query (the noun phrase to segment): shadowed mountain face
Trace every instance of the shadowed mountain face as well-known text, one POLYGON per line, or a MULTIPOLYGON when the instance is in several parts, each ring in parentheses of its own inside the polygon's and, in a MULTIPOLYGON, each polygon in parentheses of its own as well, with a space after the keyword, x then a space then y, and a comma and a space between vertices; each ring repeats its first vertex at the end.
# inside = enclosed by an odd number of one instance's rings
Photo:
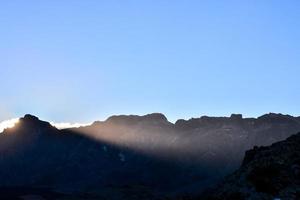
POLYGON ((241 167, 233 174, 227 177, 223 183, 218 186, 216 190, 209 192, 214 194, 208 197, 199 199, 228 200, 236 199, 237 200, 251 199, 255 200, 268 199, 272 200, 275 199, 284 199, 295 200, 300 199, 300 133, 299 133, 290 137, 284 141, 275 143, 270 146, 264 147, 256 147, 251 150, 247 151, 241 167))
POLYGON ((7 188, 18 188, 18 195, 23 195, 22 188, 35 194, 45 190, 58 193, 65 195, 85 195, 84 198, 131 199, 150 199, 199 192, 215 183, 223 177, 239 167, 242 161, 245 151, 255 145, 268 145, 274 142, 284 139, 300 130, 300 119, 292 116, 277 114, 269 114, 256 118, 243 119, 241 115, 233 115, 229 117, 204 117, 187 120, 179 120, 174 124, 170 123, 163 114, 155 113, 143 116, 113 116, 102 122, 95 122, 90 126, 71 129, 59 130, 31 115, 25 115, 15 127, 4 131, 0 136, 0 186, 7 188))

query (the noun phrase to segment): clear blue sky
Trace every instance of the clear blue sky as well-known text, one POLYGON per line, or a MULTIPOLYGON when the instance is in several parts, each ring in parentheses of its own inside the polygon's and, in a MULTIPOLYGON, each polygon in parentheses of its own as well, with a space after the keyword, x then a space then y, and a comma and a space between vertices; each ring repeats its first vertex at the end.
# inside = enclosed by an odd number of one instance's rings
POLYGON ((153 0, 131 1, 54 0, 52 1, 10 0, 0 2, 0 120, 21 116, 28 112, 45 119, 54 121, 85 122, 97 119, 104 119, 111 114, 144 114, 154 112, 162 112, 171 120, 194 117, 205 115, 226 116, 232 113, 242 113, 247 116, 256 116, 269 112, 280 112, 300 116, 300 0, 283 1, 279 0, 261 1, 197 1, 153 0))

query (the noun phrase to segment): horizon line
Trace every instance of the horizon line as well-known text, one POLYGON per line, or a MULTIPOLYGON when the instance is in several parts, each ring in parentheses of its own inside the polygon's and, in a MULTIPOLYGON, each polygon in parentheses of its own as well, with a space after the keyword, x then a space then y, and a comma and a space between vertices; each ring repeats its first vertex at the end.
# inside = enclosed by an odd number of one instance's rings
MULTIPOLYGON (((218 118, 229 118, 235 115, 240 115, 242 119, 257 119, 265 115, 272 115, 270 114, 288 116, 297 118, 300 117, 300 116, 298 116, 282 113, 271 112, 267 113, 254 117, 250 117, 248 116, 244 117, 244 114, 238 113, 233 113, 229 115, 231 116, 217 116, 205 115, 201 115, 197 117, 191 117, 187 119, 185 118, 179 118, 174 121, 168 119, 165 114, 157 112, 153 112, 155 113, 150 113, 142 115, 132 114, 122 114, 112 115, 108 116, 105 120, 101 119, 94 120, 90 122, 85 123, 81 122, 57 122, 50 120, 40 119, 38 116, 37 118, 43 121, 49 122, 51 125, 59 129, 74 128, 75 128, 92 125, 95 122, 104 122, 113 117, 120 117, 122 116, 127 117, 134 116, 139 117, 143 117, 155 114, 159 114, 165 117, 167 121, 173 124, 180 120, 184 120, 199 119, 203 117, 218 118)), ((36 117, 36 115, 32 114, 25 114, 23 117, 7 119, 7 120, 0 121, 0 133, 4 131, 4 129, 13 127, 19 120, 27 115, 33 116, 36 117)))

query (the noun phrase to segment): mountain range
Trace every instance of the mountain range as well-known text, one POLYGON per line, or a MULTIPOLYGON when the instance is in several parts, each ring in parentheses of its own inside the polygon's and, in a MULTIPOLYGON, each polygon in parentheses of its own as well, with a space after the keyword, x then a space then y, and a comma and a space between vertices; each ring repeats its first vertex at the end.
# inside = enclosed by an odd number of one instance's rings
MULTIPOLYGON (((243 170, 251 161, 258 147, 250 151, 246 151, 256 146, 265 146, 283 140, 300 131, 300 117, 271 113, 255 118, 244 118, 239 114, 233 114, 229 117, 210 117, 206 116, 184 120, 178 120, 174 123, 169 122, 163 114, 154 113, 142 116, 132 115, 113 116, 104 121, 97 121, 88 126, 60 130, 32 115, 24 115, 13 128, 5 129, 0 135, 0 193, 4 199, 27 199, 31 198, 50 199, 153 199, 182 198, 186 196, 196 196, 207 189, 215 185, 236 170, 243 170)), ((222 193, 216 190, 216 194, 222 193)))

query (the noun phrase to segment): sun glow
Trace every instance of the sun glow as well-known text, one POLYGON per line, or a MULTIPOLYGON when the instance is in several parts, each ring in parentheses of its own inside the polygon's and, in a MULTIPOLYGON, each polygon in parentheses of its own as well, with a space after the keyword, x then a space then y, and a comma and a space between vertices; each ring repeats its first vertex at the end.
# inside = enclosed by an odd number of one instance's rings
MULTIPOLYGON (((91 124, 92 123, 70 123, 66 122, 60 123, 50 122, 51 125, 54 126, 59 129, 72 128, 77 128, 83 126, 87 126, 91 124)), ((14 119, 5 120, 1 122, 0 123, 0 133, 2 133, 5 129, 14 127, 15 124, 19 122, 19 118, 12 118, 14 119)))
POLYGON ((9 128, 15 127, 14 126, 15 124, 19 122, 19 118, 15 118, 13 119, 7 120, 0 122, 0 133, 4 131, 4 129, 9 128))

